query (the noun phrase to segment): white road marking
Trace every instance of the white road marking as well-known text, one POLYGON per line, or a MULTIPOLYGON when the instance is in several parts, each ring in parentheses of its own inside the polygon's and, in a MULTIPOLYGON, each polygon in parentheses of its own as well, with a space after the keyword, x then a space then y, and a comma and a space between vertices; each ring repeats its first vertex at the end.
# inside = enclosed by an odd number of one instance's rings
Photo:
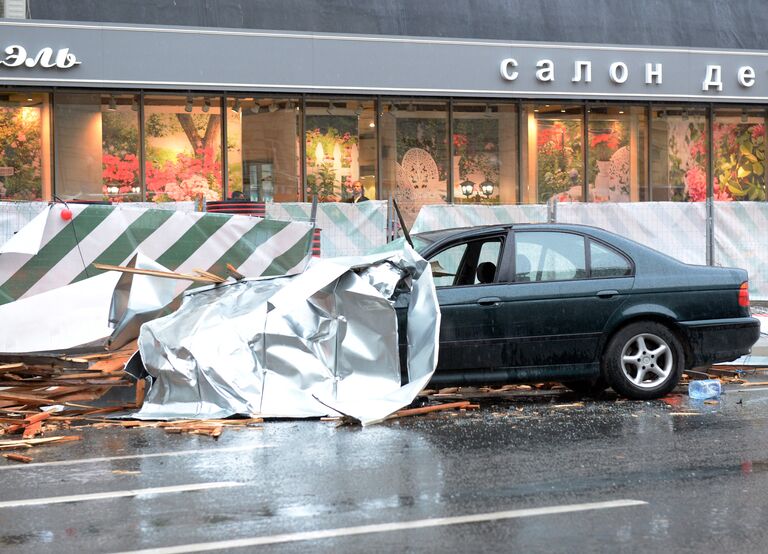
POLYGON ((397 522, 284 534, 203 543, 199 543, 122 552, 117 554, 176 554, 248 547, 358 535, 447 526, 461 524, 486 522, 527 517, 568 513, 583 511, 647 505, 647 502, 637 500, 623 499, 621 500, 505 511, 441 518, 424 519, 407 522, 397 522))
POLYGON ((238 487, 246 485, 246 483, 238 482, 213 482, 209 483, 204 483, 141 489, 112 491, 108 492, 43 498, 6 501, 0 502, 0 508, 33 506, 76 502, 148 495, 195 491, 220 488, 238 487))
POLYGON ((214 454, 222 452, 230 452, 243 451, 264 448, 270 448, 273 446, 267 445, 247 445, 249 446, 226 447, 218 447, 205 449, 185 450, 169 452, 129 455, 109 457, 103 457, 80 459, 46 462, 23 464, 4 465, 0 467, 0 471, 15 469, 30 469, 42 467, 71 465, 93 463, 110 462, 120 460, 140 459, 173 456, 189 455, 196 454, 214 454))

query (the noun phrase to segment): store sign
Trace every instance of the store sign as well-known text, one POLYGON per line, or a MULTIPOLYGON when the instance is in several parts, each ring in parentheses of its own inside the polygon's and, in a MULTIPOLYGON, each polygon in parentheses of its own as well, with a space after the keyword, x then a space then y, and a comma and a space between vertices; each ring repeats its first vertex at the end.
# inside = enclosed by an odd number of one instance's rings
POLYGON ((54 50, 49 47, 42 48, 37 54, 31 56, 23 46, 17 45, 12 45, 5 48, 5 58, 0 62, 0 66, 11 67, 19 67, 24 66, 30 68, 34 67, 68 69, 81 63, 74 54, 69 52, 69 48, 64 48, 60 49, 54 54, 54 50))
MULTIPOLYGON (((614 85, 621 85, 627 82, 632 72, 636 72, 641 75, 643 84, 647 86, 661 86, 663 82, 663 64, 658 62, 643 62, 637 67, 630 68, 628 64, 623 61, 613 61, 601 67, 589 60, 576 60, 558 69, 558 73, 566 73, 566 79, 570 78, 570 83, 592 83, 593 65, 596 72, 604 70, 607 81, 614 85)), ((701 90, 705 92, 719 92, 724 90, 723 76, 726 72, 721 64, 707 64, 702 73, 701 90)), ((539 83, 556 82, 556 63, 550 59, 540 59, 535 62, 535 78, 539 83)), ((734 79, 732 85, 736 85, 742 90, 751 88, 756 83, 756 73, 754 67, 747 65, 740 65, 733 74, 734 79)), ((520 65, 516 58, 503 58, 500 63, 499 69, 501 78, 506 81, 516 81, 520 74, 518 70, 520 65)))

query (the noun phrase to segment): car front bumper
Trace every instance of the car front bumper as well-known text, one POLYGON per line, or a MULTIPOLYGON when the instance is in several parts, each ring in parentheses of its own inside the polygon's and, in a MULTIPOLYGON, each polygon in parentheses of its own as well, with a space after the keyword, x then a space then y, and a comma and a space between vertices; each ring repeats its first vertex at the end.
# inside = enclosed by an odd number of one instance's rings
POLYGON ((749 353, 752 347, 760 337, 760 324, 757 319, 750 317, 740 318, 680 322, 680 328, 685 337, 690 349, 686 366, 693 367, 731 361, 749 353))

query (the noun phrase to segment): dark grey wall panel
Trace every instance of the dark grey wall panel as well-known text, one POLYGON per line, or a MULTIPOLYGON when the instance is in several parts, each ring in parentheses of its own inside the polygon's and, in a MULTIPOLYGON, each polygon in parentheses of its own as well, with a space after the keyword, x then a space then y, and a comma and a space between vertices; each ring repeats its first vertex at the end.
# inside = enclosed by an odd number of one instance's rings
POLYGON ((327 32, 565 42, 730 48, 768 50, 768 9, 765 0, 318 0, 28 0, 32 19, 286 30, 327 32))

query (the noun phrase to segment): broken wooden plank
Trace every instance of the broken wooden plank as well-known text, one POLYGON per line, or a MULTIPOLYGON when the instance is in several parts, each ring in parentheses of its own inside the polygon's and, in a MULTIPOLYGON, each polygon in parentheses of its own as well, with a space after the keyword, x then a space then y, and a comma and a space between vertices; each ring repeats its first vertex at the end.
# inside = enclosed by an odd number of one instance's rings
POLYGON ((33 458, 19 454, 13 453, 9 453, 7 454, 3 454, 3 457, 10 460, 19 462, 24 463, 29 463, 33 461, 33 458))
POLYGON ((439 411, 460 408, 466 408, 471 405, 470 401, 462 401, 442 404, 402 410, 396 412, 386 419, 404 417, 415 415, 419 415, 439 411))
POLYGON ((237 280, 241 280, 245 279, 245 276, 237 271, 237 270, 231 263, 227 263, 226 268, 230 275, 237 280))
POLYGON ((97 269, 110 271, 114 271, 151 276, 163 278, 169 278, 181 280, 187 280, 206 283, 217 283, 217 281, 210 278, 197 275, 191 275, 172 272, 167 272, 155 270, 131 268, 132 267, 116 266, 107 264, 95 263, 92 265, 97 269))

